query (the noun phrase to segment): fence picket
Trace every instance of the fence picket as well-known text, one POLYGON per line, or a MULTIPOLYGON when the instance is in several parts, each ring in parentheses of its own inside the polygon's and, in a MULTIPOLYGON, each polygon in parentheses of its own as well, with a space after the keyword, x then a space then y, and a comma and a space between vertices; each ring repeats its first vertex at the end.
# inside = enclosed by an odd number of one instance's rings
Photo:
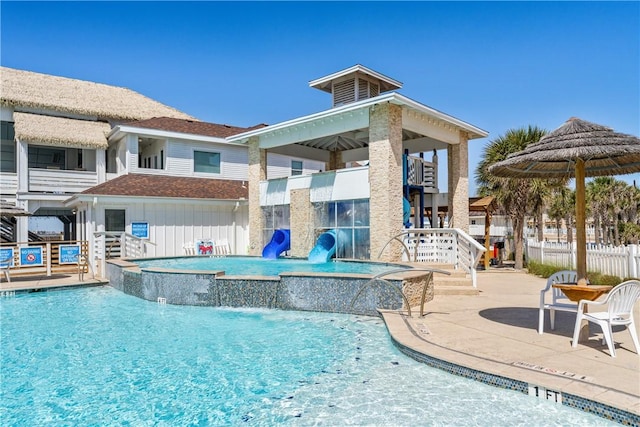
MULTIPOLYGON (((638 278, 640 271, 640 247, 636 245, 619 246, 619 247, 590 244, 587 248, 587 266, 589 271, 626 278, 638 278)), ((526 253, 527 259, 542 263, 556 265, 573 269, 576 264, 576 248, 573 244, 562 242, 540 242, 529 238, 526 245, 526 253)))

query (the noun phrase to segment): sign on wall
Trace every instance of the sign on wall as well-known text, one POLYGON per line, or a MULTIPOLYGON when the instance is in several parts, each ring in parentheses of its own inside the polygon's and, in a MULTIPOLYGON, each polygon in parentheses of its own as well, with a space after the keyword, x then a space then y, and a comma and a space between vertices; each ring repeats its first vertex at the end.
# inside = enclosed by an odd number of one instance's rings
POLYGON ((80 252, 80 245, 59 245, 59 264, 74 264, 78 263, 80 252))
POLYGON ((20 262, 21 266, 39 266, 43 265, 43 248, 40 246, 36 247, 26 247, 20 248, 20 262))
POLYGON ((143 239, 149 239, 149 226, 148 222, 132 222, 131 227, 131 234, 136 237, 143 239))
POLYGON ((213 253, 213 241, 209 239, 205 240, 202 240, 196 241, 196 254, 201 255, 212 255, 213 253))
POLYGON ((10 247, 12 248, 0 248, 0 261, 4 261, 4 262, 1 263, 4 265, 8 264, 10 268, 14 266, 14 248, 10 247))

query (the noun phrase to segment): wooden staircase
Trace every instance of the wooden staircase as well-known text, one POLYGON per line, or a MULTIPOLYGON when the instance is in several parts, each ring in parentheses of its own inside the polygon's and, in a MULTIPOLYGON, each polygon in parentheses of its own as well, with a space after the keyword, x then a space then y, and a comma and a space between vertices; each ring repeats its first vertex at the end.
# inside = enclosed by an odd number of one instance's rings
POLYGON ((452 265, 446 264, 428 264, 428 266, 450 272, 450 275, 435 273, 433 277, 434 283, 434 291, 435 295, 478 295, 479 293, 478 289, 473 287, 471 276, 465 272, 460 270, 455 270, 452 265))

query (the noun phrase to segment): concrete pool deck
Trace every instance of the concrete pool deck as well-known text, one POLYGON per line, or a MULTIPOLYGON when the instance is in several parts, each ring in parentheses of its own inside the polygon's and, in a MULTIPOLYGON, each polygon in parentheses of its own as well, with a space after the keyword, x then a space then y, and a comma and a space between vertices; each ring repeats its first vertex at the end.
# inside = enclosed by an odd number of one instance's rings
MULTIPOLYGON (((614 327, 614 339, 616 343, 616 358, 610 357, 606 346, 600 343, 601 331, 594 325, 588 342, 581 342, 575 350, 571 345, 575 315, 571 313, 556 312, 556 331, 550 331, 547 312, 544 335, 537 334, 539 291, 546 285, 546 280, 514 269, 506 268, 478 272, 478 296, 456 295, 436 295, 433 301, 426 303, 424 319, 419 317, 419 307, 412 308, 412 318, 396 311, 383 311, 383 316, 392 337, 401 346, 453 366, 463 366, 472 370, 542 387, 551 391, 550 398, 555 398, 556 391, 609 405, 635 415, 640 421, 640 356, 636 354, 628 330, 614 327)), ((69 275, 12 277, 12 283, 0 282, 0 292, 107 284, 106 280, 92 279, 86 275, 84 281, 80 282, 77 275, 69 275)), ((636 328, 640 331, 640 304, 636 304, 635 311, 636 328)))
MULTIPOLYGON (((384 311, 383 316, 392 337, 400 346, 452 364, 550 389, 549 398, 554 400, 556 391, 602 403, 640 416, 640 356, 636 354, 628 329, 614 328, 614 340, 616 344, 616 358, 610 357, 606 346, 601 343, 602 333, 597 325, 592 325, 589 341, 579 343, 577 348, 570 347, 576 318, 574 313, 556 312, 556 330, 550 331, 548 312, 545 318, 545 332, 541 335, 537 334, 539 295, 547 280, 512 269, 492 269, 478 272, 479 296, 449 295, 436 295, 433 301, 426 303, 424 319, 419 317, 419 308, 412 309, 412 318, 394 311, 384 311)), ((636 304, 634 312, 637 330, 640 330, 640 304, 636 304)))

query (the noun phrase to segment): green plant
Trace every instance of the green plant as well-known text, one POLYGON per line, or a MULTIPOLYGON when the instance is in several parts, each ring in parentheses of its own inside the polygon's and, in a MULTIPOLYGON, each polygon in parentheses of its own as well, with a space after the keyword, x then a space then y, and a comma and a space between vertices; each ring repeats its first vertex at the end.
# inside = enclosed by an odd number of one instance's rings
MULTIPOLYGON (((539 263, 535 261, 530 261, 528 264, 528 273, 536 275, 545 278, 547 278, 556 272, 563 270, 570 270, 570 268, 566 266, 561 266, 539 263)), ((621 283, 626 279, 611 275, 607 275, 597 272, 588 272, 587 276, 591 285, 605 285, 614 286, 621 283)))

